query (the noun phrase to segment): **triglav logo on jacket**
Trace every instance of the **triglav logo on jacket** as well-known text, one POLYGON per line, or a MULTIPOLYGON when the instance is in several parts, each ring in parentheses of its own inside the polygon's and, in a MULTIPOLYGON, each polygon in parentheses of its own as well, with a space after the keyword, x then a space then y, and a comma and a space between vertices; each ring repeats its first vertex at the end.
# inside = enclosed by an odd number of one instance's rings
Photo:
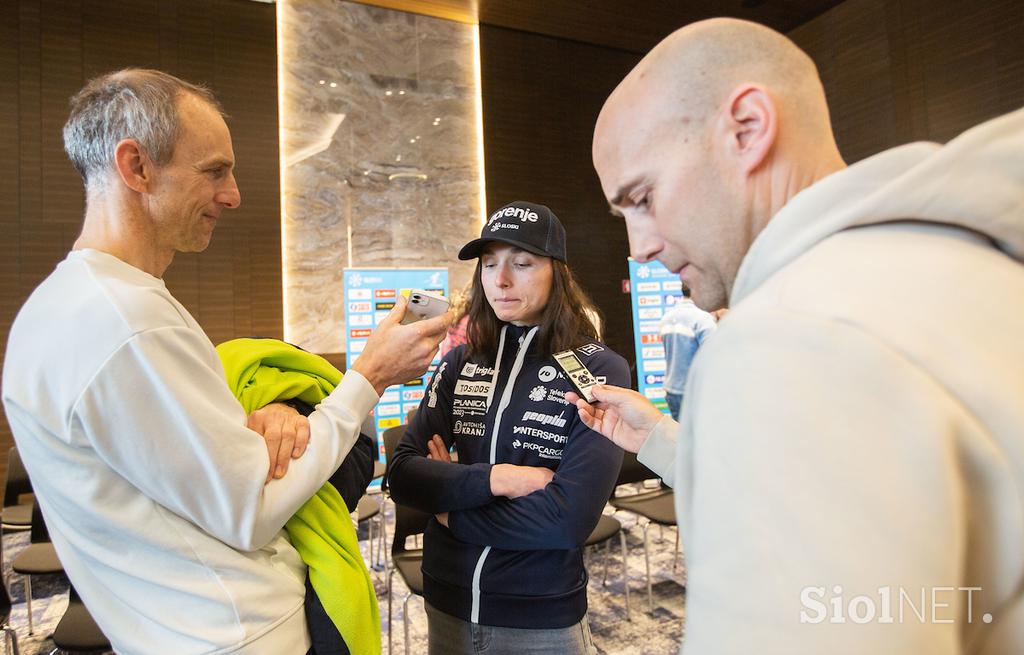
POLYGON ((541 368, 538 373, 538 378, 543 382, 549 382, 554 379, 557 373, 553 366, 548 365, 541 368))
POLYGON ((494 369, 473 363, 467 361, 462 370, 461 375, 465 377, 485 376, 490 376, 494 374, 494 369))

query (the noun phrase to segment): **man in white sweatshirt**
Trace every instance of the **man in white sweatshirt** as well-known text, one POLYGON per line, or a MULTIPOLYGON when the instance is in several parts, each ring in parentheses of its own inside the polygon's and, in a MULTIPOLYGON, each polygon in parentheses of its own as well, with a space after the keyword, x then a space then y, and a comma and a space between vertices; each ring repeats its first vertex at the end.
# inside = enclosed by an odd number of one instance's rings
POLYGON ((86 211, 82 232, 68 256, 26 301, 11 329, 3 374, 3 405, 62 564, 117 653, 306 653, 310 646, 303 610, 306 567, 280 528, 336 470, 357 438, 360 424, 386 387, 424 373, 447 329, 446 317, 402 327, 403 302, 379 327, 335 391, 305 421, 282 405, 248 418, 272 442, 271 452, 230 392, 215 348, 187 310, 170 294, 161 278, 176 252, 204 251, 221 212, 240 205, 230 134, 214 97, 207 91, 158 71, 131 69, 95 78, 74 99, 64 134, 66 151, 86 183, 86 211), (301 451, 306 429, 310 440, 304 456, 288 462, 301 451))
POLYGON ((846 653, 1011 654, 1024 650, 1024 110, 993 120, 944 145, 920 143, 899 147, 847 167, 835 146, 821 84, 812 61, 784 36, 752 23, 717 18, 678 30, 647 55, 610 96, 595 127, 593 160, 613 213, 624 216, 634 258, 660 261, 680 275, 703 310, 730 307, 714 338, 696 355, 679 424, 661 415, 639 393, 608 387, 597 388, 597 407, 577 401, 583 420, 638 456, 674 487, 688 570, 684 653, 846 653))

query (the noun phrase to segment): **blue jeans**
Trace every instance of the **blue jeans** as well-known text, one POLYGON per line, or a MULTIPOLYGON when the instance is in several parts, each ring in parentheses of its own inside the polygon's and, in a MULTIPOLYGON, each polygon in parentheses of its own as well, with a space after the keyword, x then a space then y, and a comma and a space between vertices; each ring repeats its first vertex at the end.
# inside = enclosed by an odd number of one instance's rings
POLYGON ((666 401, 670 410, 673 419, 678 420, 683 398, 683 394, 677 394, 669 392, 666 392, 666 401))
POLYGON ((592 639, 587 618, 572 626, 554 629, 534 629, 488 626, 467 622, 437 610, 424 602, 428 620, 428 633, 429 655, 596 655, 597 651, 592 639))

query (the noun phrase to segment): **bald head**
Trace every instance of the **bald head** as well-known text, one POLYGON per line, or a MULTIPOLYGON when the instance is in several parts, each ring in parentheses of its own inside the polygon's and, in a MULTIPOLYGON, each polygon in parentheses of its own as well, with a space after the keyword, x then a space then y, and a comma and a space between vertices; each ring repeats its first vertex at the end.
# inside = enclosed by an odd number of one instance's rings
POLYGON ((733 19, 715 19, 692 24, 677 31, 656 46, 616 88, 600 113, 593 142, 594 163, 612 211, 625 217, 633 257, 641 261, 658 259, 687 282, 698 305, 708 310, 726 306, 739 264, 756 235, 787 200, 814 181, 844 166, 834 144, 823 88, 812 60, 786 37, 762 25, 733 19))
POLYGON ((676 31, 655 47, 620 84, 609 98, 599 120, 599 127, 627 105, 635 109, 642 107, 647 118, 670 121, 676 125, 693 129, 703 127, 737 87, 743 84, 759 85, 769 91, 783 121, 783 137, 801 136, 816 140, 822 138, 833 140, 823 88, 813 61, 789 39, 776 31, 755 23, 733 19, 720 18, 694 23, 676 31))

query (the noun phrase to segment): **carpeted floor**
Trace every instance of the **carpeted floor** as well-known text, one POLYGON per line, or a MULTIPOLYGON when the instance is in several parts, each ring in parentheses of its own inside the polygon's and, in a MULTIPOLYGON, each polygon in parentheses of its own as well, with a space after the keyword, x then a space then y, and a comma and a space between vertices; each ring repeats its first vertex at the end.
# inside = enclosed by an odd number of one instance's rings
MULTIPOLYGON (((631 620, 626 620, 621 556, 618 539, 613 539, 610 555, 603 546, 588 550, 586 561, 590 574, 589 597, 589 619, 595 643, 601 655, 675 655, 682 636, 685 599, 685 571, 675 549, 676 532, 674 528, 649 527, 649 545, 652 582, 652 610, 648 609, 643 541, 643 521, 625 511, 614 515, 623 525, 627 535, 631 620), (608 567, 607 585, 602 583, 605 563, 608 567)), ((14 602, 10 623, 17 630, 22 655, 49 653, 54 647, 49 637, 67 606, 67 581, 61 576, 37 576, 33 578, 33 613, 36 634, 28 635, 27 613, 21 576, 11 573, 10 562, 28 542, 28 532, 4 533, 4 577, 14 602)), ((409 647, 406 651, 403 626, 402 602, 408 592, 396 574, 393 605, 395 632, 393 636, 394 653, 426 654, 426 620, 421 597, 412 597, 409 601, 409 647)), ((379 562, 372 569, 382 620, 384 652, 388 654, 387 573, 379 562)), ((361 545, 366 562, 371 561, 365 521, 360 527, 361 545)), ((387 502, 385 512, 389 536, 393 531, 393 506, 387 502)))

